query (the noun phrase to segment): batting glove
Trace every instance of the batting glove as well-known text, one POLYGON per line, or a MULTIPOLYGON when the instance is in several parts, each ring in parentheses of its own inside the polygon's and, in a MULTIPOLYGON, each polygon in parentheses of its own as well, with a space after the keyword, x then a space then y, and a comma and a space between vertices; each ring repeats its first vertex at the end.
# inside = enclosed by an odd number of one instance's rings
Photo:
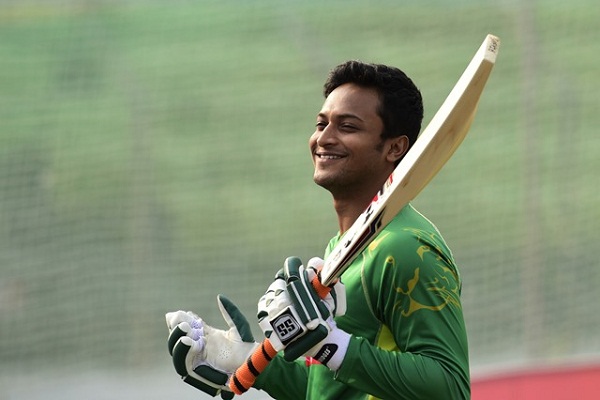
POLYGON ((229 400, 235 396, 229 389, 228 380, 238 367, 242 365, 258 345, 254 340, 250 327, 246 319, 236 306, 224 296, 219 295, 217 299, 218 305, 222 315, 229 327, 227 331, 216 329, 210 326, 194 313, 181 311, 166 313, 166 321, 169 329, 168 348, 171 355, 176 372, 182 377, 183 381, 212 396, 221 395, 222 399, 229 400))
POLYGON ((293 360, 303 355, 312 357, 334 370, 338 369, 345 355, 351 335, 336 327, 333 317, 344 315, 346 308, 345 286, 339 280, 322 300, 310 282, 315 279, 324 261, 316 257, 310 260, 307 268, 303 267, 301 260, 295 257, 290 257, 285 261, 284 268, 279 273, 263 297, 259 300, 258 311, 259 325, 276 350, 284 349, 284 359, 293 360))

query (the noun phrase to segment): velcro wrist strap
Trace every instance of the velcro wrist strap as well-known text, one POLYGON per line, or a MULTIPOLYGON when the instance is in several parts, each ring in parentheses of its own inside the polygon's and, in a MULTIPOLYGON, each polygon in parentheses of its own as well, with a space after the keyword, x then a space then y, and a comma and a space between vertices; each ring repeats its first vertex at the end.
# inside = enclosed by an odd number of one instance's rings
POLYGON ((344 331, 338 328, 334 328, 327 338, 326 342, 320 348, 313 357, 318 361, 325 365, 330 369, 334 371, 338 370, 340 367, 346 354, 350 341, 351 335, 344 331))

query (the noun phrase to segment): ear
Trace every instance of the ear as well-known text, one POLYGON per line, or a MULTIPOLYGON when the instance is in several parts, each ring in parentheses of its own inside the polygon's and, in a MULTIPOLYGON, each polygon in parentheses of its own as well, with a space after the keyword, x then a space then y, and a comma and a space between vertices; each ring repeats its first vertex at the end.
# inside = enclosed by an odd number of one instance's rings
POLYGON ((387 154, 387 160, 393 163, 395 163, 403 157, 407 151, 409 147, 409 138, 405 135, 389 139, 389 150, 387 154))

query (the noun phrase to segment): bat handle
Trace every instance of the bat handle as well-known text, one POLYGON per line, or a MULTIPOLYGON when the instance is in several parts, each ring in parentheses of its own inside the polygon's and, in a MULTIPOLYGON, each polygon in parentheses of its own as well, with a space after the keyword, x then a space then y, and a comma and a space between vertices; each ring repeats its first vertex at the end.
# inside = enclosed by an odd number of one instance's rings
MULTIPOLYGON (((229 385, 230 389, 237 395, 241 395, 252 387, 258 377, 266 368, 272 359, 276 356, 277 352, 273 347, 269 339, 264 339, 260 346, 256 348, 250 357, 235 372, 230 380, 229 385)), ((320 298, 324 298, 330 291, 330 287, 322 285, 317 276, 310 282, 320 298)))
POLYGON ((277 352, 273 347, 269 339, 264 339, 261 344, 246 361, 246 362, 237 369, 231 378, 229 384, 230 389, 237 395, 241 395, 253 386, 254 383, 259 374, 263 372, 273 358, 276 356, 277 352))

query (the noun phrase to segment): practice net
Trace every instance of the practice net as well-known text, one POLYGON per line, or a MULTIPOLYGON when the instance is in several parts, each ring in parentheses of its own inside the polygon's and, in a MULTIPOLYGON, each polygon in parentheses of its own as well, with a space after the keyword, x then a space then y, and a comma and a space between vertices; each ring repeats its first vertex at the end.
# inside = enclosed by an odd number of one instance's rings
POLYGON ((307 145, 322 98, 321 86, 329 69, 350 58, 399 66, 413 78, 424 94, 427 124, 488 32, 500 36, 503 45, 469 136, 450 162, 413 203, 436 224, 452 248, 461 270, 473 376, 493 369, 577 362, 600 359, 600 315, 597 311, 600 269, 593 249, 600 240, 597 174, 600 168, 598 42, 596 38, 600 9, 592 0, 498 1, 310 1, 18 1, 0 1, 0 398, 112 398, 197 398, 203 395, 179 382, 167 355, 164 313, 176 309, 193 309, 215 326, 226 327, 216 308, 216 294, 223 293, 239 305, 251 321, 255 315, 255 305, 287 255, 319 256, 337 229, 329 194, 313 184, 307 145))

